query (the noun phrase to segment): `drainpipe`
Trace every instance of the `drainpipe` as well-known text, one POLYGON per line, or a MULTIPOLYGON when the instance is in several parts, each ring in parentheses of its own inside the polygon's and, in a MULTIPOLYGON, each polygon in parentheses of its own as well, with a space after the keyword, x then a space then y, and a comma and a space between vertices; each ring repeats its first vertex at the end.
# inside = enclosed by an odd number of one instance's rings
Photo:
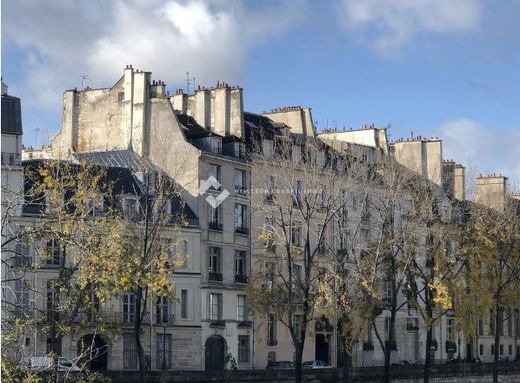
POLYGON ((252 342, 252 368, 254 371, 255 367, 255 344, 255 321, 252 321, 252 333, 253 337, 252 342))

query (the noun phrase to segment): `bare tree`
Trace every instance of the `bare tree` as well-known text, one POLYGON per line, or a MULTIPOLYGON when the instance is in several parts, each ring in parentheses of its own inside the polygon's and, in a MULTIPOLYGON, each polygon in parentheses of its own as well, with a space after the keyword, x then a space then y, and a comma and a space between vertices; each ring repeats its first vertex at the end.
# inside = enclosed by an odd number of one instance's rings
POLYGON ((336 325, 338 319, 336 310, 329 309, 337 305, 329 301, 331 288, 338 280, 333 277, 331 269, 337 277, 336 265, 345 264, 348 257, 347 228, 344 224, 347 200, 352 197, 355 181, 349 173, 355 165, 348 163, 347 156, 308 138, 306 142, 298 142, 296 136, 276 136, 272 152, 270 139, 252 153, 252 183, 255 190, 263 189, 264 194, 254 194, 252 198, 253 212, 258 226, 265 226, 258 239, 264 248, 253 259, 253 281, 250 285, 249 298, 253 310, 258 316, 273 313, 289 332, 295 351, 296 381, 300 382, 302 378, 302 358, 306 340, 311 325, 324 316, 336 325))
POLYGON ((512 313, 519 308, 520 296, 519 284, 520 280, 520 203, 513 199, 509 199, 503 209, 490 209, 477 204, 471 204, 468 208, 464 226, 461 235, 461 248, 466 266, 464 276, 464 289, 460 295, 461 316, 466 322, 470 328, 474 327, 476 318, 490 315, 490 324, 494 332, 494 349, 493 382, 498 382, 499 371, 498 367, 500 342, 505 320, 512 320, 512 313), (474 305, 469 299, 478 296, 478 305, 474 305))

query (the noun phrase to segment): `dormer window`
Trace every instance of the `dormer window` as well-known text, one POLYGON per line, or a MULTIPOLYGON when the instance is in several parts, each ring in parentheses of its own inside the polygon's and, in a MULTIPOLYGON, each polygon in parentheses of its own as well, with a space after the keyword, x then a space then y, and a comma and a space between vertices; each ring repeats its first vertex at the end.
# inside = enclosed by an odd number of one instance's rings
POLYGON ((234 145, 234 153, 235 157, 241 158, 245 158, 245 145, 241 143, 235 142, 234 145))
POLYGON ((103 213, 104 207, 104 200, 103 195, 99 193, 100 194, 94 194, 87 198, 85 204, 86 209, 88 214, 92 216, 98 216, 103 213))
POLYGON ((122 209, 124 218, 134 221, 138 220, 140 215, 139 202, 136 196, 124 196, 122 199, 122 209))
POLYGON ((222 153, 222 143, 221 139, 212 137, 211 139, 210 137, 210 150, 212 153, 216 153, 218 154, 222 153))
POLYGON ((164 201, 164 203, 163 210, 164 214, 171 215, 172 213, 172 204, 170 199, 168 199, 164 201))

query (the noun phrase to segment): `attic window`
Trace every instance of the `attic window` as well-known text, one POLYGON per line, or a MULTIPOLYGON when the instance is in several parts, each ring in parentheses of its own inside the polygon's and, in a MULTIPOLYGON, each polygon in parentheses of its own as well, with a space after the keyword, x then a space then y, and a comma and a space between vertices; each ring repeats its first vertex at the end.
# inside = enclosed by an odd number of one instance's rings
POLYGON ((118 92, 118 102, 121 102, 125 100, 125 93, 123 92, 118 92))
POLYGON ((210 150, 211 152, 220 154, 222 151, 222 143, 220 139, 216 138, 210 138, 210 150))
POLYGON ((123 214, 125 218, 130 220, 135 221, 139 220, 140 211, 139 210, 139 203, 138 199, 134 196, 124 196, 122 200, 122 206, 123 214))

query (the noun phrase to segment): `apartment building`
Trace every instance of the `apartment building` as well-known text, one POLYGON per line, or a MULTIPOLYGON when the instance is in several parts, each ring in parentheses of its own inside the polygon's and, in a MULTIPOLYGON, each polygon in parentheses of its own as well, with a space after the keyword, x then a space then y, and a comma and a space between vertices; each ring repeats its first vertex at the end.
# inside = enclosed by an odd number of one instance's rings
MULTIPOLYGON (((151 79, 151 73, 135 69, 129 65, 112 87, 99 89, 70 90, 64 91, 62 124, 49 149, 24 151, 24 160, 31 162, 49 158, 73 161, 82 160, 111 169, 123 169, 126 179, 139 183, 135 165, 144 159, 180 185, 192 224, 182 232, 188 239, 186 251, 190 260, 185 268, 176 272, 174 280, 178 302, 161 302, 151 299, 143 342, 152 369, 163 369, 165 360, 167 369, 222 369, 228 355, 234 358, 239 368, 265 368, 269 361, 294 359, 294 348, 288 330, 273 313, 252 317, 249 312, 246 292, 255 259, 264 253, 266 246, 260 238, 269 225, 269 201, 265 193, 287 183, 288 198, 296 198, 309 186, 304 184, 305 175, 283 173, 273 167, 272 177, 255 177, 254 162, 249 155, 259 149, 265 156, 275 156, 279 143, 290 144, 292 160, 297 163, 306 157, 311 146, 316 161, 326 161, 328 151, 354 160, 367 174, 381 158, 391 157, 399 164, 438 186, 445 202, 466 200, 464 166, 443 159, 441 139, 416 137, 389 143, 385 129, 368 126, 355 130, 337 130, 315 131, 310 108, 288 107, 258 114, 243 112, 243 89, 219 82, 215 87, 199 87, 190 95, 180 90, 168 95, 164 82, 151 79)), ((516 312, 504 327, 504 345, 497 351, 491 348, 493 330, 484 317, 477 340, 467 341, 456 329, 456 318, 449 313, 437 322, 433 329, 435 342, 433 357, 438 363, 454 357, 470 358, 479 355, 482 360, 491 360, 494 351, 511 358, 519 356, 519 319, 516 312)), ((132 297, 129 295, 111 303, 110 310, 122 317, 119 337, 97 337, 92 323, 65 340, 62 346, 63 356, 77 355, 79 340, 83 337, 98 343, 99 349, 109 345, 106 359, 95 361, 99 367, 111 369, 136 369, 137 365, 128 332, 131 327, 132 297)), ((327 233, 328 246, 341 252, 344 241, 343 232, 360 227, 359 249, 367 243, 374 227, 369 210, 364 202, 369 194, 378 190, 363 190, 352 185, 345 200, 343 226, 333 225, 327 233)), ((403 304, 396 318, 396 351, 392 353, 392 362, 424 360, 426 339, 422 319, 416 311, 403 304)), ((23 186, 23 168, 19 159, 21 152, 21 123, 4 121, 4 94, 16 112, 16 99, 9 96, 2 86, 2 182, 17 191, 23 186)), ((303 360, 324 360, 335 366, 341 365, 343 356, 339 353, 337 327, 325 322, 313 322, 309 324, 303 360)), ((352 357, 354 366, 371 366, 384 364, 384 357, 372 328, 367 328, 355 348, 352 357)), ((477 202, 495 201, 493 193, 505 196, 505 180, 499 176, 483 177, 477 183, 477 202)), ((40 331, 23 341, 34 355, 46 352, 47 339, 40 331)), ((389 312, 385 309, 375 322, 380 334, 388 338, 389 312)), ((47 268, 34 273, 41 290, 46 291, 46 280, 51 279, 55 270, 47 268)), ((16 219, 31 222, 38 218, 21 205, 16 219)), ((30 306, 45 312, 46 297, 29 297, 30 306)), ((402 290, 398 294, 398 304, 406 303, 406 294, 402 290)), ((393 291, 384 282, 380 291, 389 296, 393 291)), ((318 213, 311 226, 319 228, 321 218, 318 213)), ((299 228, 290 232, 297 244, 299 228)), ((312 239, 312 247, 321 246, 317 237, 312 239)), ((22 121, 17 117, 8 121, 22 121)), ((321 183, 328 184, 325 176, 321 183)))
POLYGON ((152 163, 178 183, 183 190, 183 197, 200 221, 200 265, 201 281, 195 293, 200 304, 200 323, 202 334, 200 366, 209 370, 222 368, 225 356, 231 354, 240 368, 251 368, 253 347, 252 324, 248 317, 246 291, 250 259, 250 232, 249 165, 246 160, 243 141, 243 112, 242 89, 220 83, 214 88, 197 90, 194 95, 185 95, 180 92, 171 97, 166 94, 164 81, 151 81, 151 74, 127 66, 122 77, 112 87, 100 89, 70 90, 64 92, 62 126, 52 141, 51 147, 41 151, 27 151, 25 157, 41 157, 64 158, 71 156, 97 156, 101 152, 112 153, 115 158, 128 151, 152 163))

